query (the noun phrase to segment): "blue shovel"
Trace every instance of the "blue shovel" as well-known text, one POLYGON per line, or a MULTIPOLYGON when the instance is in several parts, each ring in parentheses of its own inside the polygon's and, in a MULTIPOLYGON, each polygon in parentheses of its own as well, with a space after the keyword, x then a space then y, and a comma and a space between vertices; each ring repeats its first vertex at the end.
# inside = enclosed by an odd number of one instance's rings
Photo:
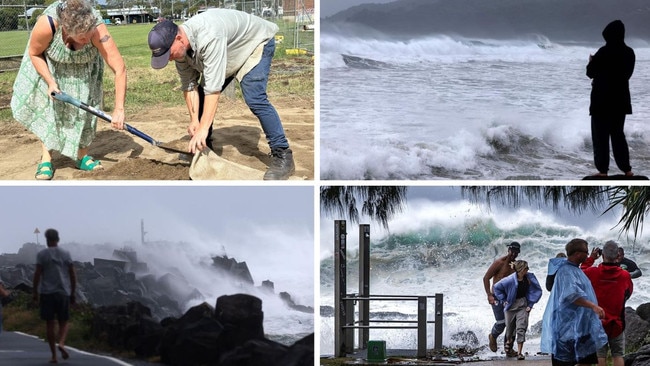
MULTIPOLYGON (((111 123, 112 119, 111 116, 98 109, 88 105, 69 95, 64 92, 52 92, 51 94, 54 99, 73 105, 98 117, 111 123)), ((148 135, 137 129, 125 123, 124 127, 128 132, 141 138, 153 145, 169 152, 181 154, 180 158, 184 160, 191 160, 190 152, 166 146, 161 142, 157 141, 148 135)))

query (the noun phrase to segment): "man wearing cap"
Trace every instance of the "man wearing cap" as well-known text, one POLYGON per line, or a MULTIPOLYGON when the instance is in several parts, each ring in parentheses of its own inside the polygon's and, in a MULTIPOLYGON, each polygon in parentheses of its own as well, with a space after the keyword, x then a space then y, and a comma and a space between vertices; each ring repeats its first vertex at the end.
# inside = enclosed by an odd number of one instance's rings
POLYGON ((59 343, 58 348, 63 359, 67 359, 69 355, 65 347, 65 342, 69 327, 69 305, 75 303, 76 275, 73 262, 68 251, 58 247, 59 238, 58 231, 54 229, 49 229, 44 232, 47 244, 47 248, 40 251, 37 255, 37 262, 33 280, 33 300, 40 303, 40 318, 46 322, 46 334, 51 353, 50 363, 57 363, 57 356, 55 345, 57 337, 59 343), (55 327, 57 319, 59 327, 58 337, 55 334, 55 327))
POLYGON ((179 26, 167 19, 155 25, 149 34, 148 41, 152 54, 151 66, 155 69, 165 68, 170 59, 174 61, 181 80, 181 85, 190 116, 188 131, 192 137, 188 149, 193 153, 211 146, 212 125, 217 109, 220 93, 234 77, 238 80, 246 103, 259 120, 270 147, 271 163, 264 177, 265 180, 287 179, 295 170, 294 160, 278 114, 267 98, 267 85, 270 68, 275 49, 274 35, 279 29, 276 24, 244 12, 230 9, 210 9, 191 18, 179 26))
POLYGON ((495 298, 492 286, 503 278, 515 272, 510 265, 517 257, 520 252, 520 244, 514 240, 508 246, 508 253, 504 256, 495 260, 486 272, 483 278, 483 282, 488 302, 492 307, 493 313, 495 318, 495 322, 488 337, 489 341, 489 347, 492 352, 496 352, 497 348, 497 338, 505 329, 506 325, 505 321, 504 304, 495 298))

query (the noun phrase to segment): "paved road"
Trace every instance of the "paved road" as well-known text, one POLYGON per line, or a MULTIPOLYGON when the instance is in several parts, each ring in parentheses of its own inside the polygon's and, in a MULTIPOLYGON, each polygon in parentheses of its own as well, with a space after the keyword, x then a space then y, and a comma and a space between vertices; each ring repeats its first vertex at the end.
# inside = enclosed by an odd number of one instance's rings
MULTIPOLYGON (((50 353, 47 343, 43 340, 32 336, 20 333, 3 331, 0 335, 0 365, 22 366, 45 365, 49 365, 50 353)), ((67 347, 70 359, 63 361, 58 354, 58 364, 67 365, 119 366, 131 366, 131 364, 123 361, 104 356, 92 354, 77 350, 73 348, 67 347)))

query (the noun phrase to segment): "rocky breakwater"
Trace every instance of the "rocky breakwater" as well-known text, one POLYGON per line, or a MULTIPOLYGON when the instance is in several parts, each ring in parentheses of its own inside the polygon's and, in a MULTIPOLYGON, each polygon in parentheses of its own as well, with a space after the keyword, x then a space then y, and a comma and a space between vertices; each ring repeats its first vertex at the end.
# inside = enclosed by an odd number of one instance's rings
POLYGON ((636 350, 624 356, 625 362, 625 366, 650 366, 650 303, 646 303, 638 306, 636 310, 630 307, 626 307, 625 312, 625 320, 626 326, 625 330, 626 344, 626 351, 631 350, 636 350))
MULTIPOLYGON (((199 292, 188 284, 184 278, 170 274, 159 277, 148 275, 137 277, 135 273, 126 271, 119 264, 113 265, 94 265, 90 263, 75 262, 78 283, 76 295, 79 302, 87 303, 95 307, 111 305, 124 305, 131 302, 138 302, 152 309, 153 315, 156 319, 181 315, 183 311, 183 305, 188 301, 201 296, 199 292), (170 284, 177 284, 175 288, 185 288, 190 290, 183 294, 169 292, 170 284)), ((0 267, 0 279, 6 287, 15 290, 20 290, 31 293, 33 285, 32 281, 35 268, 33 264, 19 264, 12 267, 0 267)))
POLYGON ((223 295, 217 299, 215 308, 205 302, 191 308, 179 318, 166 318, 159 322, 154 321, 148 308, 137 303, 99 308, 92 322, 92 336, 112 342, 112 346, 135 352, 140 357, 159 357, 161 362, 167 365, 179 365, 251 366, 256 365, 311 366, 314 362, 314 337, 313 333, 289 346, 278 343, 264 337, 263 322, 262 300, 254 296, 245 294, 223 295))
MULTIPOLYGON (((207 297, 189 281, 179 269, 159 270, 157 275, 151 272, 147 263, 139 262, 136 251, 125 249, 115 249, 112 254, 112 258, 93 258, 92 262, 74 262, 77 275, 77 301, 96 307, 122 305, 137 302, 150 309, 151 316, 158 321, 168 317, 180 317, 187 308, 187 304, 200 302, 207 297)), ((7 288, 32 293, 35 255, 44 246, 26 242, 17 254, 0 254, 0 279, 7 288)), ((242 289, 241 292, 256 292, 255 284, 246 262, 241 262, 223 255, 214 257, 212 265, 205 269, 204 275, 212 276, 215 280, 227 282, 242 289)), ((313 314, 313 307, 296 304, 289 293, 283 291, 279 296, 289 309, 313 314)), ((274 283, 267 279, 262 284, 263 293, 274 295, 274 283)), ((155 262, 152 267, 160 267, 155 262)), ((12 300, 5 298, 4 302, 12 300)))

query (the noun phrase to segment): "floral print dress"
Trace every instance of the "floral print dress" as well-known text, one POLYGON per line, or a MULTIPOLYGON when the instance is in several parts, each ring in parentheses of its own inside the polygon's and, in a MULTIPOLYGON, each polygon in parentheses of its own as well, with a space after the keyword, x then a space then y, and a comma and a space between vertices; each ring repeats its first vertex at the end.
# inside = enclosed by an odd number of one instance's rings
MULTIPOLYGON (((42 141, 48 150, 55 150, 66 156, 76 160, 78 149, 88 147, 95 137, 97 117, 69 104, 51 99, 47 94, 48 89, 47 84, 38 73, 31 62, 27 46, 14 84, 11 105, 14 118, 22 124, 42 141)), ((95 108, 101 108, 103 93, 103 80, 104 62, 98 50, 90 43, 78 50, 72 50, 66 47, 62 34, 62 27, 59 25, 50 44, 44 53, 49 69, 58 85, 60 90, 95 108)), ((42 15, 58 20, 57 6, 61 3, 57 1, 48 7, 42 15)), ((101 14, 95 10, 98 25, 102 23, 101 14)))

